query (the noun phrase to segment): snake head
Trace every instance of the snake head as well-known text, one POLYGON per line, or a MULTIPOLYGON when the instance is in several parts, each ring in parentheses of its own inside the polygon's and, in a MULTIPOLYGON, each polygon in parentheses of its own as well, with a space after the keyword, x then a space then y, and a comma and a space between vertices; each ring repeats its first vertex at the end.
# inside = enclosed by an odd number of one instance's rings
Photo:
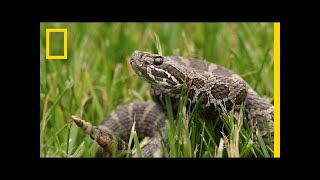
POLYGON ((173 94, 175 92, 180 94, 183 83, 184 76, 179 70, 175 68, 173 60, 167 57, 158 54, 154 54, 147 52, 139 51, 135 51, 132 55, 130 63, 135 72, 141 77, 143 78, 154 87, 164 93, 169 93, 173 94))

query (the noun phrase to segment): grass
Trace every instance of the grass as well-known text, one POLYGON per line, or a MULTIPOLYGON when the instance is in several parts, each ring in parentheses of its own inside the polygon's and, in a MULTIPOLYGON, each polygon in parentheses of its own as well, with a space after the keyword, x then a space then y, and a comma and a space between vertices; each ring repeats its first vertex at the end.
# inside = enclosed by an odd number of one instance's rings
MULTIPOLYGON (((95 143, 87 136, 70 120, 70 116, 74 114, 97 125, 113 110, 121 105, 136 101, 152 101, 148 91, 149 85, 137 76, 130 67, 129 60, 134 50, 141 50, 155 52, 161 51, 163 55, 179 55, 204 59, 228 67, 240 75, 262 96, 273 102, 273 23, 267 23, 40 23, 40 157, 95 157, 95 143), (45 46, 46 42, 45 33, 45 28, 68 28, 68 60, 45 60, 45 46)), ((252 142, 251 135, 258 133, 250 128, 242 112, 235 117, 227 113, 221 115, 216 122, 207 122, 197 113, 202 109, 196 108, 189 113, 182 97, 179 106, 178 116, 175 121, 169 115, 168 128, 169 146, 165 152, 166 157, 273 157, 273 153, 267 150, 260 138, 257 144, 252 142)), ((52 54, 59 53, 63 47, 61 37, 55 40, 51 39, 50 45, 52 54)), ((131 143, 138 144, 137 139, 133 137, 131 143)))

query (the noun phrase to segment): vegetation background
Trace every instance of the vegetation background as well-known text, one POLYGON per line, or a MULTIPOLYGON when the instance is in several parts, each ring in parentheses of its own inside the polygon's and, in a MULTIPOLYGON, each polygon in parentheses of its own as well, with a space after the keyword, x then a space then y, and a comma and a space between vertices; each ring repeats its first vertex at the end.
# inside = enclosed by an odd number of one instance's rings
MULTIPOLYGON (((137 76, 131 68, 129 62, 131 54, 136 50, 148 51, 158 53, 157 42, 160 42, 163 55, 177 55, 207 60, 229 68, 244 78, 259 94, 273 102, 273 23, 40 23, 40 157, 95 157, 95 143, 87 136, 70 120, 70 116, 74 114, 96 125, 100 124, 111 111, 120 106, 135 101, 152 101, 148 91, 149 85, 137 76), (68 60, 46 60, 45 54, 46 42, 46 28, 68 28, 68 60)), ((245 138, 255 133, 247 130, 241 130, 241 135, 235 149, 230 145, 234 136, 223 137, 220 130, 212 130, 202 121, 191 120, 191 126, 201 131, 197 133, 187 131, 188 142, 181 142, 177 140, 169 146, 173 149, 167 153, 167 157, 273 157, 272 153, 268 153, 263 145, 256 145, 245 138), (185 152, 184 144, 188 144, 185 152), (226 143, 226 137, 230 144, 226 143)), ((50 55, 61 55, 63 51, 63 37, 61 33, 52 33, 50 40, 50 55)), ((237 122, 228 115, 225 122, 221 117, 227 131, 235 130, 237 122)))

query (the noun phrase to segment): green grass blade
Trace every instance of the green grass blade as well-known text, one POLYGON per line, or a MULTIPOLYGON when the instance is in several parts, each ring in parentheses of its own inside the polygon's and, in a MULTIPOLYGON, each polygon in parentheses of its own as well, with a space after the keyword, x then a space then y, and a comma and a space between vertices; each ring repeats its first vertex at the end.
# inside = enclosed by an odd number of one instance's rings
POLYGON ((144 157, 142 155, 142 151, 140 147, 140 145, 137 134, 135 133, 137 132, 133 132, 134 146, 137 152, 138 157, 144 157))
POLYGON ((259 131, 256 131, 257 138, 260 146, 262 150, 264 157, 270 157, 270 156, 267 149, 262 137, 259 131))
POLYGON ((73 85, 73 81, 71 80, 59 96, 54 103, 48 110, 46 114, 46 121, 48 121, 51 116, 53 111, 58 103, 59 103, 66 93, 67 91, 71 89, 73 85))
POLYGON ((154 42, 155 42, 158 52, 159 55, 162 55, 162 51, 161 44, 159 38, 155 32, 153 38, 154 38, 154 42))
POLYGON ((217 152, 216 157, 218 157, 222 158, 223 156, 223 148, 224 142, 223 144, 223 140, 221 137, 220 141, 217 152))
POLYGON ((177 153, 175 143, 176 145, 176 142, 174 134, 174 129, 173 131, 172 127, 169 122, 166 122, 168 137, 169 144, 170 148, 169 155, 171 157, 177 157, 177 153))
POLYGON ((268 142, 270 146, 271 149, 273 149, 273 137, 272 137, 270 128, 269 123, 267 118, 265 116, 264 121, 264 123, 266 127, 267 132, 268 142))
POLYGON ((119 135, 117 134, 113 136, 115 137, 114 138, 112 144, 112 157, 117 157, 118 153, 117 150, 118 152, 117 146, 118 148, 118 141, 119 135))

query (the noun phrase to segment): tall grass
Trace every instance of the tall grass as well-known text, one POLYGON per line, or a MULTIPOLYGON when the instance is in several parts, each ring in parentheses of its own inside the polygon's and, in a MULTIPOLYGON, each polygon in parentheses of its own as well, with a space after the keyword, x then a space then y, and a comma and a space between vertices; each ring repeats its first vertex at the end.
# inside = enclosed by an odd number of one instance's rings
MULTIPOLYGON (((70 117, 73 113, 97 126, 113 110, 121 105, 136 101, 152 101, 148 91, 149 85, 137 76, 130 67, 129 60, 134 50, 140 50, 158 52, 160 46, 163 55, 179 55, 204 59, 228 67, 240 75, 262 96, 273 102, 273 23, 268 23, 40 23, 40 157, 95 157, 95 143, 70 121, 70 117), (68 60, 45 60, 45 28, 68 28, 68 60)), ((176 121, 168 121, 169 146, 166 155, 168 157, 269 157, 274 155, 262 143, 253 143, 250 137, 258 132, 249 129, 245 117, 242 113, 235 115, 223 114, 214 122, 208 122, 198 115, 197 110, 188 112, 182 98, 176 121)), ((53 54, 62 52, 62 38, 51 39, 50 49, 53 54)))

